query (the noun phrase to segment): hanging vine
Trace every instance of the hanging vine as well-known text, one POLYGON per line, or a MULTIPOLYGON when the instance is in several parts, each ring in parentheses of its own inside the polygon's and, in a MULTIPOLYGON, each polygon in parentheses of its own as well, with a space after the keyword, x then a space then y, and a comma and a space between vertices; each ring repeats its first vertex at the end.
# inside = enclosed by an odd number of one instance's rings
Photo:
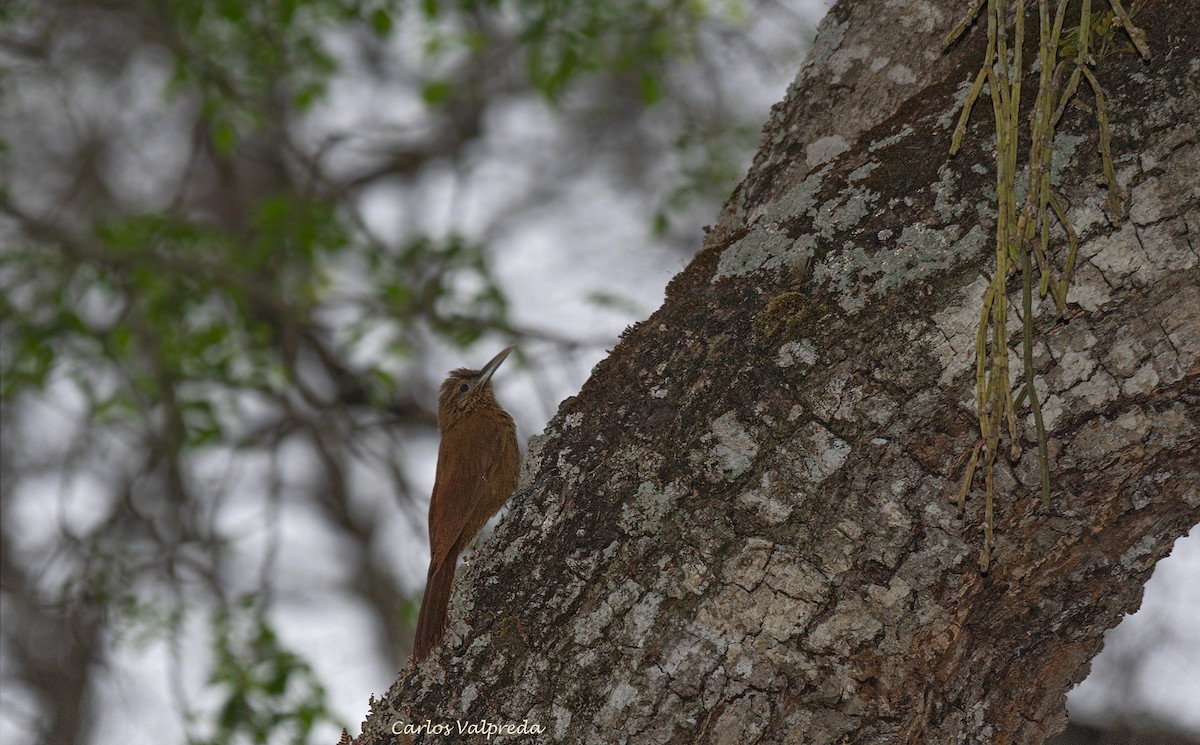
POLYGON ((1025 75, 1025 25, 1028 0, 975 0, 966 15, 944 40, 948 47, 969 27, 986 4, 987 46, 983 63, 969 91, 952 138, 951 156, 959 151, 974 104, 986 85, 991 97, 996 143, 996 268, 983 299, 976 342, 977 412, 981 437, 971 452, 957 498, 961 509, 982 462, 985 500, 980 568, 985 573, 990 566, 993 546, 994 464, 1006 429, 1012 461, 1020 458, 1021 449, 1015 409, 1028 399, 1036 429, 1042 502, 1049 505, 1051 495, 1046 434, 1033 370, 1033 263, 1037 263, 1039 296, 1051 296, 1060 315, 1066 312, 1068 289, 1075 266, 1079 240, 1060 199, 1051 188, 1051 159, 1056 128, 1083 79, 1093 92, 1108 199, 1105 206, 1113 225, 1118 222, 1123 203, 1112 159, 1110 132, 1102 87, 1092 70, 1097 58, 1090 52, 1094 36, 1100 37, 1106 47, 1117 27, 1124 28, 1139 55, 1150 57, 1143 33, 1131 20, 1139 6, 1127 14, 1119 0, 1109 0, 1110 12, 1093 15, 1090 0, 1079 0, 1078 26, 1063 30, 1069 0, 1060 0, 1051 18, 1051 0, 1036 0, 1039 33, 1037 88, 1028 127, 1029 142, 1023 167, 1026 187, 1021 198, 1017 193, 1021 134, 1021 98, 1025 75), (1007 278, 1014 272, 1022 273, 1022 346, 1023 380, 1015 399, 1009 373, 1007 278), (1067 249, 1061 265, 1053 260, 1050 244, 1052 217, 1066 233, 1067 249))

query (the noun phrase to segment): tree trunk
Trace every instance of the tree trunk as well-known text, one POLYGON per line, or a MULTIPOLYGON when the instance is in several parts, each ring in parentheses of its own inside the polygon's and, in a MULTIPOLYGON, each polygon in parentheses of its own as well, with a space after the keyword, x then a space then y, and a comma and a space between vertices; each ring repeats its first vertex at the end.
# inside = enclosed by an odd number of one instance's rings
MULTIPOLYGON (((1191 0, 1152 2, 1137 15, 1154 55, 1108 54, 1096 66, 1106 91, 1118 180, 1129 196, 1127 217, 1115 228, 1105 217, 1097 129, 1090 91, 1064 117, 1055 147, 1054 180, 1082 241, 1067 321, 1040 300, 1035 362, 1048 432, 1053 499, 1043 505, 1027 402, 1020 413, 1024 451, 1015 462, 996 461, 996 549, 990 572, 978 569, 984 499, 974 487, 962 513, 952 501, 976 439, 974 349, 982 296, 994 267, 995 157, 988 100, 981 96, 962 153, 946 155, 959 106, 981 62, 986 31, 979 22, 946 54, 940 42, 964 9, 960 0, 884 4, 843 0, 822 24, 810 60, 766 127, 762 151, 696 258, 669 286, 664 306, 625 337, 531 446, 511 511, 458 580, 447 639, 420 668, 407 668, 383 700, 374 702, 359 743, 395 742, 394 723, 537 725, 541 742, 1037 743, 1065 726, 1065 693, 1084 677, 1106 630, 1136 608, 1153 566, 1200 517, 1200 305, 1197 92, 1199 41, 1191 0)), ((1013 383, 1021 381, 1019 331, 1012 336, 1013 383)))

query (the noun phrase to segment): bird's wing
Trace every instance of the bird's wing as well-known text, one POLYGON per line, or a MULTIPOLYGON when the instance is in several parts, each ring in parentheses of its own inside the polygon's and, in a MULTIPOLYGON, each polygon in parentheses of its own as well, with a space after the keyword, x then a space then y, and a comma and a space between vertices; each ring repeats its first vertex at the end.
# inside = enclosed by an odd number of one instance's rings
POLYGON ((459 426, 444 435, 440 444, 434 489, 431 496, 429 513, 430 561, 429 573, 434 573, 448 557, 465 529, 477 504, 485 498, 485 491, 498 468, 501 454, 501 442, 497 432, 459 426))

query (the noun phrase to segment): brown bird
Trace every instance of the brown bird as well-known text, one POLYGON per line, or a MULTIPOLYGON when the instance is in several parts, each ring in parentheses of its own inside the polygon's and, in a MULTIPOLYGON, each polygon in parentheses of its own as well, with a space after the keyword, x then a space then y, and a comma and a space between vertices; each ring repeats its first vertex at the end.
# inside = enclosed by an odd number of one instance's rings
POLYGON ((438 403, 439 449, 435 481, 429 509, 430 564, 414 641, 413 659, 420 662, 443 637, 447 625, 448 605, 458 556, 475 538, 489 518, 496 513, 516 488, 519 469, 519 456, 514 420, 496 401, 490 380, 496 370, 515 347, 508 346, 487 363, 482 370, 459 369, 452 371, 441 386, 438 403))

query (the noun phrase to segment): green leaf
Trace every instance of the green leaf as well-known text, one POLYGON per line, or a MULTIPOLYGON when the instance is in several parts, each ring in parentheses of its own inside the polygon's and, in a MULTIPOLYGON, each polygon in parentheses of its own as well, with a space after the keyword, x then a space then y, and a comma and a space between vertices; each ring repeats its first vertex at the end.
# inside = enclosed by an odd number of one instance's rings
POLYGON ((385 9, 379 8, 374 11, 371 15, 371 25, 374 30, 379 36, 384 37, 390 35, 393 29, 393 21, 391 16, 385 9))
POLYGON ((245 4, 240 0, 218 0, 217 5, 218 13, 226 19, 235 23, 241 23, 245 18, 245 4))
POLYGON ((647 105, 654 104, 662 98, 663 94, 660 77, 648 72, 642 74, 639 79, 641 99, 647 105))
POLYGON ((322 81, 312 81, 301 86, 296 90, 292 97, 293 105, 302 112, 311 109, 312 105, 322 98, 326 92, 326 84, 322 81))
POLYGON ((652 221, 652 231, 655 236, 660 237, 667 235, 670 225, 670 221, 665 211, 660 209, 655 212, 652 221))
POLYGON ((445 81, 432 81, 425 84, 422 88, 421 94, 424 101, 431 106, 439 105, 446 102, 450 98, 452 91, 450 84, 445 81))
POLYGON ((300 0, 278 0, 278 17, 282 25, 286 27, 291 23, 300 0))
POLYGON ((237 133, 235 128, 228 120, 222 120, 215 123, 212 128, 212 139, 213 145, 217 152, 223 155, 228 156, 233 154, 237 145, 237 133))

